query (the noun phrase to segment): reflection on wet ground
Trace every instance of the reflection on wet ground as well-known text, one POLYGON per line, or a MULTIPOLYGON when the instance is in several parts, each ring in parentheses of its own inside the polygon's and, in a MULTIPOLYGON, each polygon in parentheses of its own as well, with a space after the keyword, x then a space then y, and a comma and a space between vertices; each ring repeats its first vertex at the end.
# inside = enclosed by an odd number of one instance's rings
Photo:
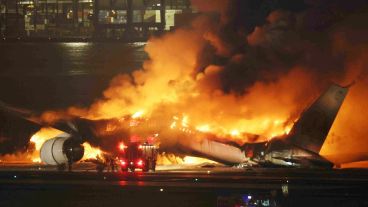
POLYGON ((122 73, 128 73, 135 69, 139 68, 144 60, 148 57, 144 51, 144 43, 137 43, 131 44, 111 42, 103 43, 86 43, 0 43, 0 100, 16 106, 37 110, 60 108, 64 108, 73 105, 79 105, 84 106, 88 105, 95 99, 100 96, 102 92, 108 85, 110 80, 116 75, 122 73))

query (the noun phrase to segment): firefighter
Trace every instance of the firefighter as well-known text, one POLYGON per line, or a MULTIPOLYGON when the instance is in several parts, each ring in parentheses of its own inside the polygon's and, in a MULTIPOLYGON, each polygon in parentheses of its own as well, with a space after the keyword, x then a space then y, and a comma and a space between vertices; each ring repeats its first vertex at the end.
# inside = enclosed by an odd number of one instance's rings
POLYGON ((111 168, 111 160, 110 156, 106 155, 105 158, 105 164, 107 167, 107 171, 110 172, 111 168))
POLYGON ((109 163, 111 171, 112 172, 116 171, 115 170, 115 159, 112 157, 109 158, 109 163))
POLYGON ((99 155, 97 155, 96 159, 95 163, 96 161, 96 169, 98 173, 102 173, 106 166, 105 162, 101 159, 99 155))
POLYGON ((113 157, 109 155, 105 155, 105 164, 107 167, 108 172, 111 172, 109 171, 114 172, 115 170, 115 161, 113 157))

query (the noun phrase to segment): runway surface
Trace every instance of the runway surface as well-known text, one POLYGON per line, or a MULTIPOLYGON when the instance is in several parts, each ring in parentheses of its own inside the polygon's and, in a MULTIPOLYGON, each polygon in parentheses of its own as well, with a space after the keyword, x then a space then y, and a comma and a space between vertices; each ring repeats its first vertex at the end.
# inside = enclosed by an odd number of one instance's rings
POLYGON ((156 172, 145 173, 139 172, 132 173, 110 172, 97 173, 89 164, 80 164, 76 166, 73 172, 59 172, 54 169, 39 165, 19 165, 2 165, 0 169, 0 206, 233 206, 237 204, 245 206, 368 206, 368 170, 362 169, 339 169, 335 170, 299 169, 263 169, 259 168, 241 169, 231 167, 197 166, 160 166, 156 172))

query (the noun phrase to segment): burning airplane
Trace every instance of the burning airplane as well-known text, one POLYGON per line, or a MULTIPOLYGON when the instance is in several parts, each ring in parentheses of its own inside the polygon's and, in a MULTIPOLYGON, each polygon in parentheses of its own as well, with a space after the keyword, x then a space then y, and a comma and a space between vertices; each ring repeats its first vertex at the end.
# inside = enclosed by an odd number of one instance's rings
MULTIPOLYGON (((1 125, 0 152, 4 154, 33 151, 27 148, 31 135, 37 151, 46 139, 42 134, 46 129, 34 134, 42 127, 51 127, 62 131, 55 134, 68 133, 62 136, 50 135, 46 138, 59 137, 50 141, 42 148, 48 151, 41 156, 57 153, 63 162, 79 160, 85 154, 95 156, 104 151, 112 151, 120 141, 136 137, 155 137, 162 151, 200 156, 229 164, 297 166, 301 167, 312 166, 331 167, 333 163, 323 157, 330 154, 358 153, 366 155, 367 149, 365 137, 368 75, 366 71, 367 35, 365 28, 356 23, 368 18, 366 13, 354 13, 362 7, 357 5, 346 11, 343 2, 333 6, 338 12, 325 11, 327 7, 314 4, 300 12, 280 8, 262 13, 262 21, 257 23, 248 21, 254 15, 247 10, 249 1, 227 1, 217 0, 212 3, 205 1, 193 1, 201 12, 191 24, 161 36, 151 38, 144 49, 149 57, 140 68, 129 74, 122 74, 115 77, 99 99, 88 106, 80 107, 75 106, 58 111, 47 111, 40 115, 14 109, 6 106, 2 107, 4 121, 1 125), (336 119, 336 123, 330 128, 348 88, 332 85, 325 93, 329 80, 344 85, 356 81, 336 119), (82 148, 92 151, 82 153, 82 148), (317 101, 308 107, 313 100, 317 101), (317 99, 318 94, 323 94, 317 99)), ((366 156, 359 156, 360 161, 366 156)), ((344 159, 349 162, 355 159, 344 159)))
POLYGON ((334 164, 318 154, 320 150, 348 91, 348 87, 341 87, 337 85, 332 85, 308 108, 303 112, 288 134, 273 138, 267 141, 252 143, 245 143, 241 145, 234 143, 227 143, 225 138, 199 131, 190 127, 185 118, 173 117, 173 122, 158 121, 142 118, 137 114, 117 120, 91 120, 75 117, 68 120, 60 120, 49 126, 58 129, 60 133, 53 138, 44 140, 41 147, 38 142, 40 134, 36 133, 31 139, 36 144, 36 149, 40 150, 40 160, 49 165, 56 165, 71 164, 82 159, 84 154, 86 136, 90 141, 95 139, 106 140, 113 144, 120 143, 119 141, 125 141, 133 136, 137 139, 141 139, 136 135, 151 136, 151 140, 155 138, 165 152, 180 153, 187 155, 194 155, 230 165, 265 166, 308 167, 332 167, 334 164), (118 141, 111 142, 112 137, 118 141), (174 141, 169 137, 176 136, 174 141))

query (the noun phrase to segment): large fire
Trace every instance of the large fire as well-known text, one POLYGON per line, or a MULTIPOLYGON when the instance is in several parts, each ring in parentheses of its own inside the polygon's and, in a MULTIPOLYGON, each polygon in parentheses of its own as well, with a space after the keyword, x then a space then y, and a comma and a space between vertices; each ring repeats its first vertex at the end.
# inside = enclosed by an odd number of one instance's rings
MULTIPOLYGON (((40 150, 44 142, 59 135, 65 133, 61 131, 53 128, 42 128, 31 137, 30 142, 34 144, 34 149, 29 159, 33 162, 41 162, 40 155, 40 150)), ((82 160, 93 159, 93 158, 102 157, 103 150, 102 152, 98 147, 93 147, 88 143, 83 143, 83 146, 85 151, 82 160)))
POLYGON ((32 157, 32 161, 35 162, 41 162, 40 155, 40 150, 42 146, 43 143, 49 139, 50 139, 58 135, 63 133, 62 131, 52 128, 42 128, 31 137, 30 142, 34 144, 35 149, 33 152, 32 157))
MULTIPOLYGON (((315 32, 309 35, 304 27, 308 26, 309 11, 301 14, 277 11, 272 12, 265 20, 266 23, 251 30, 233 28, 235 24, 228 7, 229 1, 216 1, 212 4, 201 4, 207 1, 192 1, 198 10, 205 13, 194 20, 190 26, 178 29, 162 36, 150 39, 145 48, 150 58, 145 61, 142 68, 130 74, 120 74, 112 80, 108 89, 104 91, 103 97, 87 108, 71 107, 64 112, 45 112, 42 117, 45 121, 63 118, 66 114, 95 120, 100 119, 122 120, 110 125, 103 133, 116 131, 128 115, 133 119, 128 127, 134 128, 134 132, 146 130, 136 126, 139 119, 153 124, 149 125, 150 133, 163 135, 165 130, 180 131, 190 134, 211 134, 217 138, 238 143, 263 141, 288 133, 300 114, 322 91, 332 81, 345 85, 355 80, 356 84, 352 87, 321 152, 324 155, 342 152, 350 153, 353 149, 362 153, 368 152, 368 147, 364 138, 366 133, 367 82, 366 41, 354 37, 367 35, 355 28, 348 31, 360 31, 348 33, 345 27, 355 27, 350 24, 351 19, 341 22, 328 32, 317 33, 330 44, 316 44, 315 32), (206 15, 206 12, 216 12, 219 16, 214 15, 206 15)), ((37 136, 31 140, 38 146, 41 141, 37 136)), ((100 152, 95 148, 91 156, 97 156, 100 152)), ((179 139, 179 137, 169 136, 169 139, 179 139)), ((185 138, 197 138, 193 135, 185 138)))

